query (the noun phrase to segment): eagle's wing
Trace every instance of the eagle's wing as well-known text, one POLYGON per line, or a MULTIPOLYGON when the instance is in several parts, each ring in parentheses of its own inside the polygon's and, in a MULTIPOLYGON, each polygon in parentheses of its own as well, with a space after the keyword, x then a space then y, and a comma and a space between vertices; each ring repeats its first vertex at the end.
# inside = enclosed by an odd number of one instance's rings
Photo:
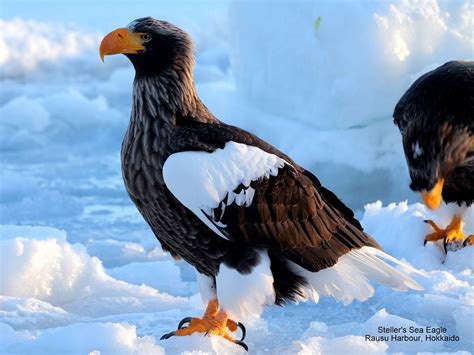
POLYGON ((164 163, 163 175, 166 185, 176 198, 219 236, 240 243, 282 250, 289 259, 311 271, 315 271, 334 265, 339 257, 354 248, 359 248, 365 245, 377 246, 376 242, 366 235, 350 209, 345 206, 333 193, 321 186, 316 177, 300 167, 285 155, 253 135, 238 128, 221 124, 212 125, 194 124, 180 129, 174 139, 181 145, 164 163))

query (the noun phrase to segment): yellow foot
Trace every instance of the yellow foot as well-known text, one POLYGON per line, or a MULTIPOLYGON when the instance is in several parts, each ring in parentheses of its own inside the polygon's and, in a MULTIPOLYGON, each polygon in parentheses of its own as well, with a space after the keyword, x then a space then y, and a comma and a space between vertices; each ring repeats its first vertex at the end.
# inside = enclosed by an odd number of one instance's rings
POLYGON ((163 335, 160 340, 167 339, 173 336, 186 336, 197 332, 206 335, 215 335, 220 336, 243 347, 248 351, 248 347, 243 341, 246 335, 245 327, 240 323, 230 320, 225 312, 218 309, 218 300, 211 300, 208 304, 203 318, 194 318, 188 317, 183 319, 178 326, 178 330, 163 335), (235 332, 239 327, 242 332, 242 336, 240 340, 235 340, 228 331, 235 332))
POLYGON ((444 247, 445 252, 449 251, 447 250, 454 251, 458 250, 468 245, 474 245, 474 235, 469 236, 469 237, 464 234, 462 230, 463 226, 463 222, 460 216, 455 215, 449 225, 444 229, 439 228, 432 220, 425 220, 425 223, 428 223, 435 231, 429 234, 425 238, 424 245, 428 242, 434 242, 442 239, 444 247))

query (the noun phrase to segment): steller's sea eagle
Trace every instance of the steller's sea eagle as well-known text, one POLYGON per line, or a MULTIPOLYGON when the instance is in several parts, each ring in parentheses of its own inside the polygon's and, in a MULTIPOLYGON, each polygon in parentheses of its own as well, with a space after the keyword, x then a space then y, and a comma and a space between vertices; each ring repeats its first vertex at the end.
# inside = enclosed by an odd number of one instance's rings
POLYGON ((219 121, 198 98, 193 79, 193 44, 188 34, 169 23, 148 17, 135 20, 126 27, 110 32, 100 44, 100 56, 123 53, 131 60, 136 72, 133 87, 133 104, 130 122, 123 142, 121 154, 123 178, 129 195, 165 250, 189 263, 196 269, 201 295, 208 305, 203 318, 185 318, 176 330, 162 337, 189 335, 195 332, 219 335, 246 347, 242 340, 233 340, 231 333, 244 326, 237 322, 247 315, 261 313, 265 305, 305 299, 319 300, 319 295, 332 296, 346 304, 355 299, 364 301, 375 293, 368 278, 398 290, 421 289, 407 274, 392 267, 382 259, 399 264, 397 260, 383 252, 377 242, 365 233, 351 211, 311 173, 298 165, 291 158, 251 133, 219 121))
POLYGON ((438 209, 442 198, 446 203, 456 203, 461 206, 449 225, 444 229, 439 228, 432 220, 425 221, 433 227, 434 232, 426 236, 425 242, 443 239, 445 252, 474 244, 474 235, 468 237, 463 234, 462 212, 474 202, 474 62, 451 61, 423 75, 414 82, 396 105, 393 116, 395 124, 399 127, 403 140, 403 145, 411 179, 411 189, 420 192, 427 207, 431 209, 438 209))

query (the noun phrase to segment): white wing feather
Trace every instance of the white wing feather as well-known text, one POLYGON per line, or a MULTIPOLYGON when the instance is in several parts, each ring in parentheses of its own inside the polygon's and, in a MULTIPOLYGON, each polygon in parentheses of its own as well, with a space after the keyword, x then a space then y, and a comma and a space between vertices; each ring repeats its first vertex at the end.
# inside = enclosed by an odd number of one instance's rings
POLYGON ((228 194, 230 203, 248 206, 252 203, 255 191, 248 187, 252 181, 277 175, 279 169, 288 163, 276 155, 268 153, 257 147, 230 141, 222 148, 211 153, 195 151, 189 151, 172 154, 165 162, 163 168, 163 175, 166 186, 177 199, 190 210, 215 232, 222 237, 228 239, 205 214, 212 215, 212 209, 216 209, 228 194), (246 188, 237 194, 233 191, 242 183, 246 188))

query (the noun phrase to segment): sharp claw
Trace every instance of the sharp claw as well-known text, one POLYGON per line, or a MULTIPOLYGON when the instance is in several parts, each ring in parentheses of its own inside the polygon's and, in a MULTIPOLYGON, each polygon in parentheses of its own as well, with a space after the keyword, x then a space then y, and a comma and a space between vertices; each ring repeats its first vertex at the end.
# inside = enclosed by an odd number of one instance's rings
POLYGON ((449 251, 454 252, 459 250, 466 246, 466 242, 467 238, 462 242, 461 242, 457 240, 450 241, 452 242, 447 241, 447 237, 445 237, 443 241, 444 248, 446 255, 448 250, 449 251))
MULTIPOLYGON (((235 343, 241 346, 247 351, 248 351, 248 346, 242 341, 245 339, 246 335, 246 329, 244 325, 240 322, 239 323, 238 321, 237 326, 241 329, 242 335, 240 340, 231 340, 235 343)), ((178 325, 178 329, 183 329, 185 324, 187 323, 191 323, 192 319, 192 317, 186 317, 181 320, 178 325)), ((170 338, 176 335, 176 331, 172 331, 161 336, 160 340, 165 340, 170 338)), ((208 332, 203 333, 203 336, 208 336, 210 332, 211 331, 206 331, 208 332)))
POLYGON ((425 239, 424 240, 424 245, 425 247, 428 241, 425 239))
POLYGON ((164 340, 168 339, 173 336, 175 336, 176 332, 174 331, 172 331, 172 332, 164 334, 160 339, 160 340, 164 340))
MULTIPOLYGON (((242 332, 242 336, 240 340, 241 343, 245 338, 246 336, 246 329, 244 325, 240 322, 237 323, 239 324, 237 324, 239 328, 240 328, 242 332)), ((247 349, 246 349, 247 351, 249 350, 247 349)))
POLYGON ((468 237, 464 240, 463 245, 463 247, 467 247, 466 246, 470 245, 472 239, 474 239, 474 235, 472 235, 468 237))
POLYGON ((182 329, 184 324, 189 323, 191 323, 192 317, 188 317, 184 318, 180 321, 178 325, 178 329, 182 329))
POLYGON ((243 341, 237 340, 232 341, 236 344, 240 345, 241 346, 248 352, 248 346, 243 341))

